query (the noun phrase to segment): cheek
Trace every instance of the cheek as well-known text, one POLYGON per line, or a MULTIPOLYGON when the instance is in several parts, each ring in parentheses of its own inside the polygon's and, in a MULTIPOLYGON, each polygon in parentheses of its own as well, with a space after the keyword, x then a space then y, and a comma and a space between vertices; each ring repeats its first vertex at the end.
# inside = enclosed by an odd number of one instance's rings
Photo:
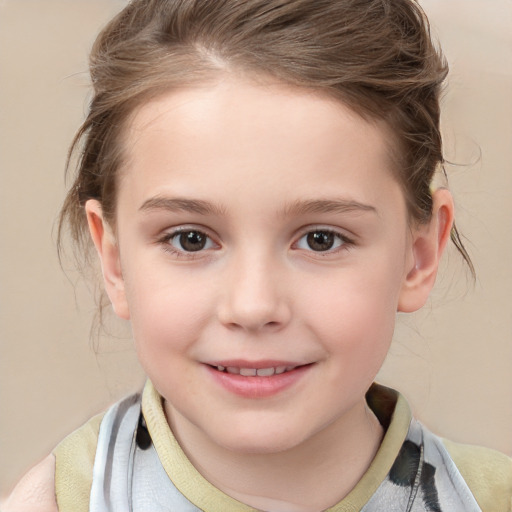
POLYGON ((322 292, 310 297, 305 303, 304 312, 319 339, 324 340, 328 350, 361 360, 380 364, 385 356, 393 335, 402 273, 401 268, 380 261, 355 273, 350 269, 326 280, 320 288, 322 292))
POLYGON ((125 278, 127 299, 130 311, 132 330, 140 360, 143 366, 163 364, 166 355, 175 355, 187 352, 197 340, 202 329, 209 316, 211 308, 211 296, 198 286, 194 286, 194 282, 187 279, 179 279, 168 271, 164 272, 159 271, 157 267, 153 267, 153 272, 144 271, 131 273, 125 278))
POLYGON ((345 295, 333 303, 323 305, 318 301, 310 310, 310 315, 315 315, 320 320, 315 322, 318 338, 324 340, 330 345, 335 347, 336 351, 357 352, 362 358, 378 356, 381 348, 386 352, 393 335, 396 313, 394 308, 378 301, 377 297, 370 297, 366 294, 350 294, 349 296, 345 295))

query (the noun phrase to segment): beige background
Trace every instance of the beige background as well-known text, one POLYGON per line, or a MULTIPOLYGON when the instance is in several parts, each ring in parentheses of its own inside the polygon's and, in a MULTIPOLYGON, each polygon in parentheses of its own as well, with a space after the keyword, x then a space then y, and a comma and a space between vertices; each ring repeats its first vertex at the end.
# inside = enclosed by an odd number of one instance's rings
MULTIPOLYGON (((88 332, 95 308, 87 287, 71 270, 65 277, 58 264, 52 231, 64 190, 63 171, 67 147, 86 110, 88 95, 86 57, 94 36, 103 23, 124 4, 121 0, 0 0, 0 455, 0 494, 5 493, 28 467, 49 452, 60 439, 106 405, 144 382, 127 336, 114 327, 115 336, 91 343, 88 332)), ((393 349, 381 373, 381 381, 400 388, 411 402, 417 415, 436 432, 459 441, 482 444, 512 453, 512 4, 509 0, 424 0, 424 6, 453 68, 444 105, 443 119, 447 159, 458 164, 447 167, 456 200, 460 227, 470 240, 468 245, 479 275, 474 290, 458 255, 450 253, 430 303, 418 316, 400 317, 393 349)))

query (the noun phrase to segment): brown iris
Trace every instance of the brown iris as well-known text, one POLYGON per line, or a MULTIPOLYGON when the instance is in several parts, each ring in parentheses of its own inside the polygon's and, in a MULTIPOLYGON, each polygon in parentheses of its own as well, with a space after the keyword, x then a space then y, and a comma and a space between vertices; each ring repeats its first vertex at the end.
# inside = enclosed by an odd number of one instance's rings
POLYGON ((178 234, 180 244, 183 249, 188 252, 194 252, 202 250, 206 245, 207 239, 208 237, 202 233, 197 231, 188 231, 178 234))
POLYGON ((307 243, 310 248, 314 251, 326 251, 332 248, 334 244, 335 236, 333 233, 326 231, 315 231, 307 234, 307 243))

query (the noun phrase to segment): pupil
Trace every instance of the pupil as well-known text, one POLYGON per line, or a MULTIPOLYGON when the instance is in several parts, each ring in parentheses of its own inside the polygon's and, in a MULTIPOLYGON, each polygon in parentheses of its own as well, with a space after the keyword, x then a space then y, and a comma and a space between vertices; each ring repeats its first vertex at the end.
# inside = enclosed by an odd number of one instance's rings
POLYGON ((326 251, 332 248, 334 243, 334 234, 329 232, 321 231, 316 231, 308 234, 307 238, 307 242, 310 248, 315 251, 326 251))
POLYGON ((183 249, 190 252, 198 251, 204 248, 206 244, 206 237, 200 233, 196 231, 191 231, 184 233, 180 234, 180 243, 183 249))

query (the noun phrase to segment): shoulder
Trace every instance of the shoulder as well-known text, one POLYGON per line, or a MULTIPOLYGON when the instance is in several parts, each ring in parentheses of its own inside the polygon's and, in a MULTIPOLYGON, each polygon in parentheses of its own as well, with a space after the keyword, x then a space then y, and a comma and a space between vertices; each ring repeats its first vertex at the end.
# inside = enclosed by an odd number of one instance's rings
POLYGON ((484 512, 512 512, 512 459, 497 451, 481 447, 456 443, 443 439, 443 443, 477 501, 484 512))
POLYGON ((51 454, 35 466, 22 478, 13 491, 7 501, 2 504, 2 512, 32 512, 37 509, 40 512, 58 512, 58 510, 55 493, 54 479, 55 469, 55 456, 51 454))
POLYGON ((57 445, 53 452, 57 460, 57 472, 59 469, 59 463, 66 461, 71 457, 75 461, 84 462, 84 458, 89 460, 94 458, 99 431, 103 413, 92 418, 83 425, 69 435, 57 445))
POLYGON ((65 438, 55 449, 53 453, 56 459, 55 468, 55 490, 59 506, 64 510, 71 510, 78 511, 88 504, 92 480, 94 462, 100 425, 103 415, 97 415, 65 438))
POLYGON ((65 438, 50 455, 34 467, 22 478, 6 501, 2 505, 2 512, 55 512, 60 509, 77 511, 87 510, 92 479, 93 467, 100 424, 103 416, 97 415, 65 438))

